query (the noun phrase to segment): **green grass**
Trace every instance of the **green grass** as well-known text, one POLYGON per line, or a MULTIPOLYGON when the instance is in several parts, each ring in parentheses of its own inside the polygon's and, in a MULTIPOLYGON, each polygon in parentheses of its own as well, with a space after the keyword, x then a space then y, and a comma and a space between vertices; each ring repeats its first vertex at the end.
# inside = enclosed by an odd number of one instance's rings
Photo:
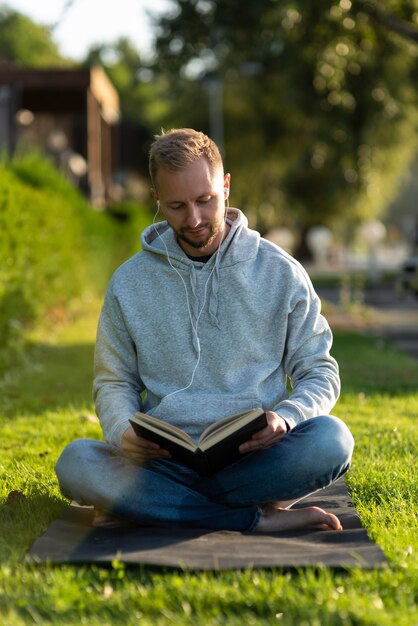
POLYGON ((335 354, 340 362, 343 381, 343 394, 334 412, 348 423, 357 439, 353 465, 347 480, 352 496, 371 537, 384 549, 389 565, 380 571, 351 570, 336 573, 326 568, 310 568, 291 573, 276 571, 250 570, 244 572, 198 573, 134 567, 126 568, 118 562, 112 568, 32 566, 21 562, 33 541, 57 514, 64 501, 58 491, 53 469, 55 460, 66 443, 78 437, 100 437, 99 425, 93 421, 90 395, 94 334, 98 311, 96 302, 73 314, 70 325, 33 333, 25 362, 10 371, 0 384, 1 405, 0 432, 2 450, 0 464, 0 607, 1 623, 10 626, 33 624, 76 624, 103 625, 114 624, 156 626, 164 624, 213 625, 281 624, 302 626, 351 625, 383 625, 410 626, 418 623, 416 604, 418 559, 416 459, 417 455, 418 365, 384 341, 347 333, 337 333, 335 343, 335 354), (6 504, 8 493, 19 492, 6 504))

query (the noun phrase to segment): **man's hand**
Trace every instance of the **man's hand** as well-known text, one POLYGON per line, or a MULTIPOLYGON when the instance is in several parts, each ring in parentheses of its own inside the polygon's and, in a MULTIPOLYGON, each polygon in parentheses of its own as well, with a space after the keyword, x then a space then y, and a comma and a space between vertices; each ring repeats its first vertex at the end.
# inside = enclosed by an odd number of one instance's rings
POLYGON ((137 436, 131 425, 124 433, 122 437, 122 450, 123 454, 133 461, 139 464, 142 464, 155 459, 162 458, 171 458, 170 453, 166 450, 162 449, 159 445, 144 438, 137 436))
POLYGON ((287 428, 285 420, 274 412, 267 410, 266 415, 268 424, 266 427, 254 434, 250 440, 244 443, 238 448, 241 453, 268 448, 272 446, 282 439, 287 432, 287 428))

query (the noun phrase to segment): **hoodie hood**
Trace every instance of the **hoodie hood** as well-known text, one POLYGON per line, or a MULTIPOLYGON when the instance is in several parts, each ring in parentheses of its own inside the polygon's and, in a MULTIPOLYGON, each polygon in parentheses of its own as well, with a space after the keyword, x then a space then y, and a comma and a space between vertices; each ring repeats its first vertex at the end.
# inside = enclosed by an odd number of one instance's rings
MULTIPOLYGON (((180 266, 195 264, 202 265, 197 261, 190 260, 176 240, 174 232, 165 220, 147 227, 141 234, 141 240, 142 250, 161 255, 166 256, 168 251, 173 265, 180 266)), ((240 246, 229 250, 231 242, 237 233, 248 227, 248 220, 240 210, 235 208, 229 208, 227 212, 227 222, 230 227, 230 231, 220 247, 220 255, 223 259, 222 264, 227 263, 228 265, 252 258, 257 255, 260 236, 254 231, 250 231, 252 236, 246 237, 246 241, 244 246, 240 246), (228 249, 228 260, 224 259, 228 249)), ((210 267, 216 256, 215 252, 206 265, 210 267)))
MULTIPOLYGON (((214 253, 208 262, 203 265, 198 261, 189 258, 178 243, 174 231, 165 220, 155 224, 153 224, 144 230, 141 236, 142 250, 154 254, 164 257, 173 268, 174 272, 187 273, 191 292, 190 307, 195 325, 198 321, 201 313, 207 302, 207 307, 212 324, 219 327, 218 310, 218 301, 219 283, 221 275, 221 269, 256 257, 260 238, 258 232, 246 230, 251 234, 245 237, 245 245, 233 246, 232 242, 237 234, 248 227, 248 220, 240 210, 235 208, 229 208, 227 212, 227 222, 230 228, 229 233, 222 243, 218 251, 214 253), (201 271, 208 274, 207 283, 206 301, 199 303, 197 295, 197 280, 196 272, 201 271)), ((199 350, 196 344, 194 349, 199 350)))

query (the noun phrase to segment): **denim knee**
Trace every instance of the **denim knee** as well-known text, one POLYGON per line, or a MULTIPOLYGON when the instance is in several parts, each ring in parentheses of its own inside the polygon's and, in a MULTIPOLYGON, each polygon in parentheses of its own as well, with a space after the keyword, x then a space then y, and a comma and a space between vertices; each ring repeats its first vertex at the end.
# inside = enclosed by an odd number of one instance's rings
MULTIPOLYGON (((344 466, 346 471, 350 465, 354 447, 354 439, 347 425, 340 419, 331 415, 323 415, 310 420, 312 427, 318 429, 318 437, 316 443, 321 449, 322 454, 325 452, 333 464, 344 466)), ((321 452, 318 448, 318 454, 321 452)))
POLYGON ((73 498, 73 486, 78 484, 86 470, 85 463, 88 463, 89 451, 95 441, 87 439, 80 439, 72 442, 65 447, 58 459, 55 466, 55 471, 57 476, 61 491, 63 495, 69 498, 73 498))

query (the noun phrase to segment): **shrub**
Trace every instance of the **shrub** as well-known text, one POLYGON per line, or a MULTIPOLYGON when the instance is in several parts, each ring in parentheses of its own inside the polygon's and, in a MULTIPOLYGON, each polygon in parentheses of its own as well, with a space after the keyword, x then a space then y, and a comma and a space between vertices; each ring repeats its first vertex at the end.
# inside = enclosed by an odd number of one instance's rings
POLYGON ((116 220, 106 213, 99 213, 91 209, 81 195, 57 172, 49 161, 37 154, 30 154, 15 161, 0 163, 0 335, 2 339, 0 350, 0 366, 11 349, 16 350, 20 344, 23 330, 29 323, 37 320, 53 307, 64 306, 73 298, 81 295, 89 290, 97 294, 102 292, 114 268, 139 247, 134 242, 137 237, 136 226, 145 226, 149 219, 147 214, 131 206, 125 221, 116 220))

